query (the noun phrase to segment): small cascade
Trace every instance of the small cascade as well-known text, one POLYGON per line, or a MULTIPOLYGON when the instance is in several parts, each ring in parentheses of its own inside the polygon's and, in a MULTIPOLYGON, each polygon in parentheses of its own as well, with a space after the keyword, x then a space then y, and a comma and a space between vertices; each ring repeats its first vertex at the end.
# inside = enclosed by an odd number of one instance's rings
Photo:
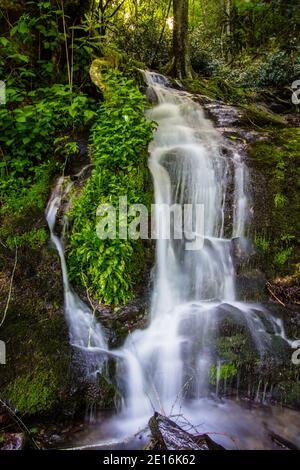
MULTIPOLYGON (((53 191, 46 210, 46 219, 50 230, 51 240, 56 248, 60 258, 62 272, 64 292, 64 306, 65 316, 69 329, 70 341, 71 345, 81 350, 87 366, 87 375, 90 376, 99 370, 98 366, 103 362, 103 352, 107 352, 107 341, 101 327, 97 322, 91 310, 79 297, 73 290, 69 283, 68 274, 64 252, 63 240, 55 232, 55 227, 57 220, 58 213, 64 201, 70 193, 73 183, 66 178, 60 177, 53 191)), ((64 233, 64 229, 67 222, 66 216, 64 216, 63 221, 62 233, 64 233)))

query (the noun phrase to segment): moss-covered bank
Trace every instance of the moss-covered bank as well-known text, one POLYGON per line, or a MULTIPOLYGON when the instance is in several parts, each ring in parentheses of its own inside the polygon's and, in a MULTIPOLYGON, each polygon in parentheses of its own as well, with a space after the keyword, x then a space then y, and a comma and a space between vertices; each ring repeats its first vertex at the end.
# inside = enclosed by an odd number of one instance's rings
POLYGON ((250 166, 262 175, 260 183, 265 189, 265 200, 255 203, 254 212, 254 238, 264 264, 264 269, 269 277, 286 275, 292 273, 299 274, 299 225, 300 193, 299 189, 300 175, 299 171, 300 165, 300 128, 285 128, 283 129, 268 129, 265 139, 253 143, 250 148, 249 155, 251 159, 250 166), (259 225, 256 220, 260 218, 265 222, 259 225))

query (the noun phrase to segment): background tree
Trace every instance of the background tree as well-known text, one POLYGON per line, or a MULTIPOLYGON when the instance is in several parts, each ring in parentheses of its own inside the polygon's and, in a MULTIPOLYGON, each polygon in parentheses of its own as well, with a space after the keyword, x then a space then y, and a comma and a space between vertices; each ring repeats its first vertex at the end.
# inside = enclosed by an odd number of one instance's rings
POLYGON ((173 74, 181 79, 188 78, 192 78, 192 68, 190 58, 189 35, 189 0, 173 0, 173 13, 174 17, 173 40, 173 51, 172 70, 173 74))

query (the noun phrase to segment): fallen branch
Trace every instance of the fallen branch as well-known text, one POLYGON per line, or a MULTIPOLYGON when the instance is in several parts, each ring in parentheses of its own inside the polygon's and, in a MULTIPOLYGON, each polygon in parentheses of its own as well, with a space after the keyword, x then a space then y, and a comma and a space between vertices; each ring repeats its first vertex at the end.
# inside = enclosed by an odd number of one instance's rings
POLYGON ((286 448, 290 450, 299 450, 299 448, 297 445, 272 431, 270 431, 269 434, 270 437, 273 442, 282 447, 286 448))
POLYGON ((149 426, 152 437, 152 445, 149 450, 195 450, 199 451, 206 450, 226 450, 222 446, 212 440, 207 434, 195 435, 189 433, 179 426, 175 422, 164 416, 163 416, 156 412, 149 421, 149 426))
POLYGON ((14 266, 11 277, 10 282, 9 292, 5 308, 2 320, 1 319, 0 328, 4 324, 9 306, 11 298, 13 282, 15 272, 17 264, 17 248, 16 246, 14 266))
POLYGON ((39 446, 33 437, 30 431, 22 420, 17 415, 12 408, 10 408, 0 397, 0 404, 4 407, 2 408, 6 409, 11 416, 13 420, 17 422, 17 423, 20 427, 28 436, 35 448, 39 450, 40 448, 39 446))
POLYGON ((268 281, 266 285, 269 292, 276 301, 284 307, 285 307, 285 304, 277 297, 273 291, 272 292, 271 286, 269 282, 268 281))

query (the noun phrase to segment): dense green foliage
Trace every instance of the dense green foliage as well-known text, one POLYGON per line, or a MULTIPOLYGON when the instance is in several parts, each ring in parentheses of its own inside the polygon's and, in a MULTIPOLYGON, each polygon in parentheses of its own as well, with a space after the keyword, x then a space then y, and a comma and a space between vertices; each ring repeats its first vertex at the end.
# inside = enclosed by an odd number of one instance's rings
MULTIPOLYGON (((64 0, 31 2, 12 2, 1 0, 9 13, 8 17, 2 10, 3 28, 4 34, 0 41, 8 51, 0 53, 0 74, 3 67, 11 73, 18 71, 18 81, 25 81, 33 87, 36 80, 61 81, 65 80, 71 85, 79 82, 88 85, 86 77, 91 57, 101 56, 109 49, 118 49, 121 55, 144 63, 150 67, 161 68, 167 64, 172 53, 172 43, 173 15, 172 0, 122 0, 102 2, 97 1, 64 0)), ((265 86, 291 83, 300 71, 299 44, 299 0, 268 0, 263 2, 256 0, 189 0, 189 11, 191 58, 195 72, 208 76, 217 74, 243 85, 265 86)))
POLYGON ((57 54, 62 48, 64 36, 59 30, 59 19, 62 15, 61 11, 52 7, 50 2, 40 2, 37 15, 30 15, 36 11, 33 4, 29 2, 27 11, 19 16, 15 23, 0 39, 0 77, 5 79, 7 106, 0 106, 0 214, 2 225, 0 232, 1 241, 11 250, 15 246, 39 246, 46 241, 44 229, 36 225, 35 218, 39 212, 44 211, 49 192, 50 185, 54 174, 63 171, 67 158, 77 153, 76 142, 78 135, 88 129, 94 117, 95 101, 85 93, 79 90, 77 84, 59 83, 65 76, 64 65, 61 71, 51 54, 57 54))
POLYGON ((1 163, 1 179, 0 194, 6 208, 11 208, 16 211, 23 210, 25 206, 33 202, 40 204, 37 200, 37 194, 41 192, 42 188, 46 188, 49 175, 53 166, 53 145, 55 137, 64 130, 71 135, 74 130, 82 129, 93 115, 89 108, 90 100, 83 94, 72 94, 64 85, 53 85, 52 87, 44 88, 25 94, 14 88, 7 88, 7 98, 10 104, 9 108, 1 107, 0 114, 2 133, 0 137, 0 143, 4 157, 1 163))
POLYGON ((75 202, 70 214, 72 225, 68 257, 71 279, 83 282, 98 299, 109 304, 118 304, 127 300, 133 296, 133 287, 140 281, 144 266, 144 252, 141 240, 130 240, 111 239, 99 240, 96 231, 97 221, 96 212, 99 205, 109 203, 117 209, 120 196, 127 196, 128 204, 141 203, 149 206, 151 198, 147 184, 148 177, 145 169, 148 155, 147 148, 152 135, 152 125, 144 118, 145 100, 143 96, 133 83, 118 72, 112 71, 105 76, 106 88, 105 101, 98 109, 96 122, 92 129, 91 145, 92 161, 95 167, 79 198, 75 202))
MULTIPOLYGON (((10 238, 15 237, 17 243, 21 240, 17 233, 13 233, 9 226, 9 218, 14 217, 20 217, 38 210, 44 210, 48 196, 51 179, 57 171, 62 171, 66 159, 64 153, 72 143, 78 132, 83 131, 94 116, 93 101, 82 93, 76 94, 71 92, 68 86, 60 85, 54 85, 50 87, 44 87, 26 94, 19 89, 11 87, 7 88, 7 97, 9 101, 9 107, 0 107, 1 130, 0 141, 2 156, 0 164, 1 177, 0 186, 0 197, 1 205, 0 214, 3 220, 1 235, 3 242, 11 246, 10 238), (59 160, 53 151, 55 143, 60 158, 59 160), (66 136, 62 143, 62 136, 66 136)), ((33 242, 38 237, 33 233, 29 241, 33 242)), ((73 145, 73 154, 77 153, 73 145)), ((23 235, 23 241, 29 238, 23 235)))

